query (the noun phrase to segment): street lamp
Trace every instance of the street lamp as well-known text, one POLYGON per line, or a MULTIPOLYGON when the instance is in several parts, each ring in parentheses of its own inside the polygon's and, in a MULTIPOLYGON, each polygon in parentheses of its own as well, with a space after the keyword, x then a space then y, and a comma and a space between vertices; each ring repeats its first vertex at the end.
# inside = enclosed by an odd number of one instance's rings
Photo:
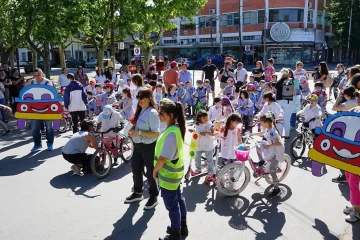
POLYGON ((210 16, 210 20, 211 34, 211 54, 213 54, 213 28, 212 23, 213 19, 213 15, 210 16))
POLYGON ((265 67, 266 65, 266 54, 267 56, 266 47, 266 43, 267 39, 266 41, 267 33, 266 22, 267 20, 266 13, 265 11, 264 24, 264 34, 263 38, 264 46, 263 59, 263 63, 265 67))
POLYGON ((349 67, 350 63, 349 51, 350 45, 351 34, 352 22, 353 6, 353 0, 352 0, 351 5, 350 17, 349 26, 348 38, 347 43, 347 51, 346 55, 347 59, 347 64, 349 67))

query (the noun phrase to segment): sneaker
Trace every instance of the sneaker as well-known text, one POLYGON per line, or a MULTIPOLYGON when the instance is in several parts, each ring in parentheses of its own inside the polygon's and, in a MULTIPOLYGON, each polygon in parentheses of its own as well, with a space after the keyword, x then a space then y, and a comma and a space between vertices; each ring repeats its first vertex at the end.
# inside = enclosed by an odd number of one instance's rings
POLYGON ((332 182, 339 183, 346 183, 347 182, 346 178, 344 174, 341 174, 337 177, 332 179, 332 182))
POLYGON ((35 145, 31 150, 32 154, 33 153, 41 149, 43 147, 40 145, 35 145))
POLYGON ((352 223, 358 221, 360 218, 360 213, 356 212, 357 211, 352 211, 350 214, 345 217, 345 221, 352 223))
POLYGON ((77 165, 73 165, 72 164, 71 169, 74 173, 75 174, 79 176, 83 176, 83 172, 82 174, 80 167, 76 166, 77 165))
POLYGON ((145 205, 144 210, 148 210, 153 208, 158 205, 157 197, 150 196, 150 197, 146 204, 145 205))
POLYGON ((53 151, 53 144, 48 144, 47 147, 48 152, 49 151, 53 151))
POLYGON ((346 206, 343 211, 343 213, 348 214, 349 214, 354 211, 354 208, 352 207, 348 207, 346 206))
POLYGON ((142 194, 134 193, 133 192, 131 196, 130 194, 130 196, 126 198, 125 203, 131 203, 143 200, 144 199, 142 194))
MULTIPOLYGON (((181 223, 181 231, 180 229, 181 236, 188 236, 189 234, 188 228, 187 225, 186 220, 182 220, 181 223)), ((169 234, 171 233, 172 229, 169 225, 167 228, 167 229, 166 233, 169 234)))
POLYGON ((167 231, 167 233, 169 234, 164 237, 159 238, 159 240, 180 240, 181 238, 181 236, 180 229, 176 229, 170 228, 167 231))
POLYGON ((279 188, 275 189, 275 187, 271 193, 269 193, 268 197, 273 198, 271 197, 276 197, 280 195, 281 191, 279 188))
POLYGON ((4 133, 3 132, 2 136, 5 136, 9 134, 10 133, 10 129, 9 129, 4 133))

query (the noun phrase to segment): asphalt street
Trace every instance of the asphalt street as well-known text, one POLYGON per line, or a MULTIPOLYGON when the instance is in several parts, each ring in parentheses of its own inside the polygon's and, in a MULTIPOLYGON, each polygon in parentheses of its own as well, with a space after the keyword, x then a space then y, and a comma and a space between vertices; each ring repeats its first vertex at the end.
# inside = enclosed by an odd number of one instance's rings
MULTIPOLYGON (((0 188, 2 192, 0 199, 0 239, 7 240, 91 239, 154 240, 165 234, 166 227, 169 223, 168 213, 159 197, 160 204, 153 210, 143 211, 146 200, 132 205, 124 204, 125 198, 131 194, 132 183, 131 164, 124 164, 114 167, 107 178, 98 181, 91 173, 81 177, 72 174, 69 163, 62 158, 61 149, 71 136, 71 132, 55 135, 54 151, 50 152, 44 150, 34 154, 29 153, 33 145, 30 130, 15 130, 16 121, 9 122, 12 129, 11 135, 0 138, 0 188)), ((330 179, 338 175, 338 170, 327 166, 327 174, 319 178, 311 174, 311 161, 305 158, 293 162, 289 174, 281 184, 282 196, 278 199, 268 199, 269 186, 263 179, 260 186, 255 186, 253 176, 248 186, 238 197, 225 197, 213 187, 203 184, 204 177, 196 178, 182 184, 188 211, 188 223, 190 234, 186 239, 209 239, 213 240, 244 239, 270 240, 277 239, 305 240, 360 239, 359 223, 352 225, 346 223, 342 211, 345 206, 350 206, 348 184, 333 184, 330 179)), ((187 134, 185 151, 187 154, 191 135, 187 134)), ((196 78, 200 77, 201 71, 194 72, 196 78)), ((251 156, 256 159, 256 153, 251 151, 251 156)), ((290 146, 290 141, 286 143, 287 152, 290 146)), ((190 159, 186 158, 186 167, 190 159)), ((293 130, 292 137, 297 134, 293 130)), ((187 125, 193 124, 188 120, 187 125)), ((149 198, 146 191, 145 198, 149 198)), ((46 146, 45 139, 42 144, 46 146)), ((329 103, 328 108, 333 104, 329 103)))

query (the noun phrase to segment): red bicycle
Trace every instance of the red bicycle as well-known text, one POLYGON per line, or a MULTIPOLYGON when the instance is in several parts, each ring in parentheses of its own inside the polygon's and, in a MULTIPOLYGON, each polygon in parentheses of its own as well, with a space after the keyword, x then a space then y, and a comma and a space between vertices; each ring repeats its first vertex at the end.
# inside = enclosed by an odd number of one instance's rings
POLYGON ((100 142, 100 146, 95 152, 92 157, 90 166, 93 174, 98 178, 102 178, 106 177, 109 173, 112 167, 114 158, 114 163, 116 163, 119 156, 123 162, 128 163, 130 162, 134 151, 134 144, 131 138, 124 135, 120 132, 124 127, 122 123, 120 127, 111 128, 105 132, 96 132, 101 135, 100 142), (113 132, 117 133, 116 137, 110 136, 103 136, 105 133, 113 132))
POLYGON ((62 115, 62 119, 60 121, 60 127, 58 131, 58 132, 63 133, 71 129, 72 129, 72 120, 71 115, 69 111, 63 111, 62 115))

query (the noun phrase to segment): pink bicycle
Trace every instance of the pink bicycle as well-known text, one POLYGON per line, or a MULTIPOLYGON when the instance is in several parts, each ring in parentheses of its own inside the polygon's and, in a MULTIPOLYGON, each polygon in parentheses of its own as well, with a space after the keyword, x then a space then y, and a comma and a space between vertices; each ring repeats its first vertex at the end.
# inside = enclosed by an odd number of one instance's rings
MULTIPOLYGON (((269 171, 270 166, 269 162, 265 163, 263 166, 259 167, 257 162, 254 162, 250 156, 250 150, 254 148, 257 145, 262 144, 262 142, 256 142, 255 146, 250 146, 249 139, 254 139, 248 136, 245 141, 245 150, 238 150, 238 146, 234 148, 236 155, 237 160, 232 163, 228 164, 221 169, 217 175, 216 180, 216 185, 218 190, 222 193, 227 196, 234 196, 240 194, 247 186, 251 179, 249 168, 245 166, 245 162, 248 161, 253 171, 253 176, 258 179, 254 182, 258 187, 260 178, 265 178, 265 181, 269 184, 274 184, 269 171)), ((285 154, 284 162, 279 162, 277 169, 277 176, 280 183, 288 175, 291 165, 291 159, 289 155, 285 154)))

